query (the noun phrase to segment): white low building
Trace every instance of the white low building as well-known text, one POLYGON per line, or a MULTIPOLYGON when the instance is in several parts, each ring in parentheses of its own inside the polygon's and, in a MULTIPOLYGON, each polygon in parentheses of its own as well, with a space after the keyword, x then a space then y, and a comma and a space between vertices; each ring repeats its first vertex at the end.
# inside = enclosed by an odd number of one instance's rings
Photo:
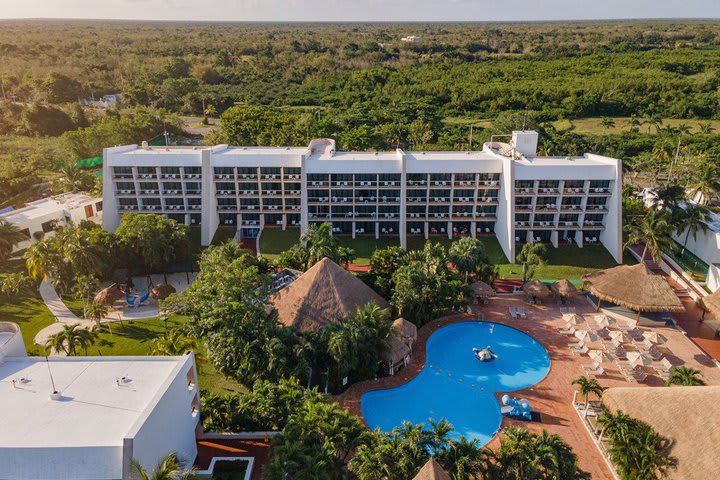
POLYGON ((304 231, 311 223, 332 222, 334 234, 351 236, 396 237, 400 246, 407 247, 407 237, 495 235, 510 262, 515 259, 517 244, 542 241, 556 247, 561 244, 603 244, 618 262, 622 261, 621 220, 621 160, 592 154, 575 157, 546 157, 537 155, 538 133, 533 131, 512 132, 509 142, 488 142, 481 151, 424 152, 398 150, 386 152, 338 152, 332 139, 314 139, 305 147, 154 147, 131 145, 104 150, 103 227, 114 232, 123 213, 158 213, 201 229, 201 242, 208 246, 219 226, 235 226, 242 237, 255 237, 264 228, 298 227, 304 231))
POLYGON ((195 435, 199 420, 199 398, 194 357, 191 353, 178 357, 50 357, 48 361, 42 357, 26 357, 18 345, 23 345, 20 333, 13 324, 0 322, 0 478, 25 480, 74 480, 129 479, 131 472, 131 460, 135 459, 148 470, 153 470, 159 459, 174 450, 191 465, 197 454, 195 435))
POLYGON ((91 220, 100 216, 103 208, 101 199, 92 197, 85 193, 67 193, 46 198, 28 203, 22 208, 0 214, 0 219, 4 219, 20 228, 29 237, 28 241, 21 242, 14 250, 18 250, 26 248, 40 236, 51 235, 55 227, 65 225, 70 221, 76 224, 83 220, 91 220))

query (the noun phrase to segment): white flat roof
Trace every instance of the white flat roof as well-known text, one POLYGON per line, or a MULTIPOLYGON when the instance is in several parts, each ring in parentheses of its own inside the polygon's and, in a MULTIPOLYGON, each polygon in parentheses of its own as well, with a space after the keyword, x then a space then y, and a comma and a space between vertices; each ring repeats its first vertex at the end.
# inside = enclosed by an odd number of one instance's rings
POLYGON ((9 357, 0 363, 0 448, 18 448, 98 446, 121 446, 124 438, 171 376, 178 365, 186 361, 186 357, 93 357, 51 358, 49 364, 56 387, 63 397, 59 400, 51 400, 50 395, 53 389, 46 361, 40 357, 9 357), (118 386, 116 379, 127 376, 129 381, 118 386), (28 383, 19 383, 21 378, 29 379, 28 383), (15 388, 11 380, 16 380, 15 388))
POLYGON ((57 213, 67 210, 72 210, 86 204, 102 200, 99 198, 95 199, 86 193, 78 192, 80 193, 70 193, 54 196, 31 202, 19 209, 8 212, 0 215, 0 217, 14 223, 19 223, 57 213))

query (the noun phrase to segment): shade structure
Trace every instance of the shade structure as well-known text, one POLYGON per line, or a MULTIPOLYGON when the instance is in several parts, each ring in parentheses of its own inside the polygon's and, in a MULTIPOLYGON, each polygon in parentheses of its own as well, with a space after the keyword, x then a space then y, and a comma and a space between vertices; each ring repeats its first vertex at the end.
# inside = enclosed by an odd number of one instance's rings
POLYGON ((117 284, 113 284, 101 290, 96 294, 93 300, 96 303, 107 305, 111 305, 124 296, 123 292, 120 289, 117 284))
POLYGON ((651 274, 644 264, 622 265, 582 276, 586 288, 600 300, 611 302, 637 312, 639 317, 640 312, 679 312, 684 311, 684 306, 663 276, 651 274))
POLYGON ((150 294, 151 298, 159 300, 164 300, 172 294, 176 292, 176 289, 172 285, 163 283, 164 284, 159 284, 152 287, 150 294))
POLYGON ((575 313, 565 313, 567 314, 563 314, 563 319, 567 324, 576 325, 581 324, 586 322, 582 316, 575 313))
POLYGON ((706 386, 690 387, 680 386, 664 387, 616 387, 607 389, 602 396, 603 404, 612 412, 621 411, 648 424, 661 435, 672 440, 673 444, 669 454, 677 460, 677 466, 669 472, 668 477, 674 480, 696 480, 717 478, 718 467, 717 463, 720 441, 720 422, 715 421, 720 415, 720 386, 706 386))
POLYGON ((539 280, 535 279, 526 282, 523 287, 523 291, 529 296, 538 297, 545 297, 550 296, 552 292, 550 290, 544 283, 539 280))
POLYGON ((576 330, 574 334, 576 338, 584 342, 594 342, 598 340, 599 338, 597 334, 584 330, 576 330))
POLYGON ((417 327, 411 322, 403 318, 399 318, 392 322, 392 328, 395 333, 399 338, 413 342, 417 339, 417 327))
POLYGON ((707 311, 716 318, 720 318, 720 289, 702 298, 697 302, 703 309, 707 311))
POLYGON ((493 288, 485 282, 480 281, 476 281, 470 285, 470 287, 476 297, 486 297, 491 296, 494 292, 493 288))
POLYGON ((627 353, 627 359, 630 365, 634 367, 639 366, 649 366, 653 364, 653 359, 646 355, 640 352, 632 351, 627 353))
POLYGON ((662 344, 666 342, 667 340, 668 339, 661 334, 657 332, 651 331, 652 332, 647 332, 643 334, 644 338, 648 341, 654 344, 662 344))
POLYGON ((391 334, 388 339, 388 346, 381 352, 381 357, 384 362, 389 365, 397 365, 403 362, 406 357, 411 354, 411 350, 409 342, 393 334, 391 334))
POLYGON ((610 331, 609 334, 610 338, 617 341, 621 343, 628 343, 632 342, 632 338, 625 332, 621 331, 610 331))
POLYGON ((607 315, 598 315, 595 319, 596 324, 601 327, 609 327, 617 323, 617 320, 607 315))
POLYGON ((292 327, 302 331, 316 331, 329 324, 336 323, 341 319, 355 312, 357 308, 373 302, 382 308, 388 308, 388 302, 380 296, 358 278, 344 269, 328 258, 324 258, 304 273, 293 282, 274 293, 269 300, 276 310, 279 322, 287 327, 292 327))
POLYGON ((412 480, 451 480, 450 476, 444 471, 434 458, 430 458, 417 474, 412 480))
POLYGON ((573 296, 578 293, 577 288, 568 280, 564 279, 554 282, 550 287, 551 291, 557 295, 565 298, 573 296))
POLYGON ((610 362, 614 360, 614 357, 608 353, 602 350, 590 350, 587 355, 594 360, 601 363, 606 362, 610 362))

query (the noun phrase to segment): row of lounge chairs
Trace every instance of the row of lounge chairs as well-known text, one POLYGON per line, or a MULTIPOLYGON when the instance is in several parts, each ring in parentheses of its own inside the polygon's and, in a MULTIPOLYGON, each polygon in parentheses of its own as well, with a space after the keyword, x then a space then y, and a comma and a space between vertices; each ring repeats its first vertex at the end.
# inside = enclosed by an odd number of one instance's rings
POLYGON ((513 320, 517 320, 519 318, 526 318, 527 316, 526 311, 525 313, 524 307, 509 307, 509 313, 511 317, 513 320))

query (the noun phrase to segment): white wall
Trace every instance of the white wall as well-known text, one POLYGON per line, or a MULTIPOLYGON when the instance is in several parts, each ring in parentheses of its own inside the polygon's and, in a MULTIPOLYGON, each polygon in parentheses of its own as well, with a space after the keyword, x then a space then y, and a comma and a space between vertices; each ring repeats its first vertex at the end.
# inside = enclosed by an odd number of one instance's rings
POLYGON ((177 452, 180 458, 191 465, 197 454, 195 431, 200 418, 199 411, 195 417, 191 411, 194 398, 199 403, 197 382, 192 390, 188 389, 187 373, 191 370, 195 373, 193 378, 197 378, 193 354, 188 354, 184 363, 178 364, 174 377, 168 380, 167 388, 161 388, 160 396, 156 401, 140 419, 126 437, 126 445, 131 444, 131 451, 124 451, 124 458, 127 463, 128 458, 135 458, 146 468, 151 469, 157 464, 158 460, 171 451, 177 452))
POLYGON ((5 357, 24 357, 27 355, 21 332, 17 324, 10 322, 6 322, 0 321, 0 364, 5 357))
POLYGON ((496 214, 495 235, 509 262, 515 264, 515 250, 514 207, 514 162, 509 159, 504 159, 503 164, 504 169, 500 179, 500 188, 498 192, 498 203, 496 214))
POLYGON ((713 292, 717 291, 720 287, 720 269, 717 265, 711 264, 709 267, 709 271, 707 276, 706 287, 713 292))
MULTIPOLYGON (((0 478, 18 480, 116 480, 121 478, 122 466, 122 446, 87 447, 76 447, 0 448, 0 478)), ((98 424, 98 428, 102 428, 102 424, 98 424)))
MULTIPOLYGON (((687 249, 708 264, 720 263, 720 234, 709 229, 705 232, 698 230, 696 239, 691 232, 687 239, 687 249)), ((687 229, 679 234, 674 234, 673 237, 679 244, 685 244, 687 229)))

